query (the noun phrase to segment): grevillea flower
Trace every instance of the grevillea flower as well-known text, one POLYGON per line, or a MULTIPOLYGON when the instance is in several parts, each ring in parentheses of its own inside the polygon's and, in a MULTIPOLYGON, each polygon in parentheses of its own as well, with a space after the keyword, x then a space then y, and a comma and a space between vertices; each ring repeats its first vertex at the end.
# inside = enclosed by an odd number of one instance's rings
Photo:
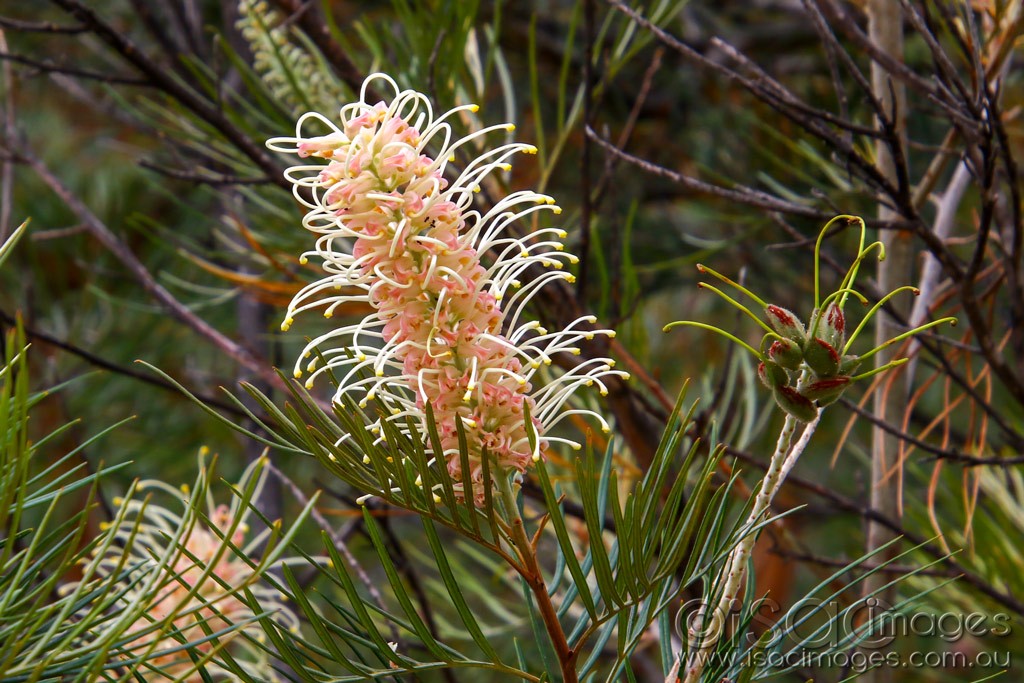
POLYGON ((539 436, 579 447, 578 443, 551 435, 550 429, 570 414, 589 413, 607 430, 608 424, 590 411, 565 407, 578 387, 596 384, 602 394, 608 392, 601 378, 612 374, 627 377, 607 358, 586 359, 535 390, 536 373, 560 353, 580 355, 579 341, 614 332, 590 329, 595 318, 585 316, 554 333, 523 317, 526 304, 547 282, 575 280, 563 267, 578 260, 563 250, 564 231, 547 226, 522 237, 515 235, 517 220, 543 210, 561 213, 551 197, 530 191, 513 191, 484 212, 473 208, 473 196, 489 173, 512 169, 508 161, 515 153, 536 153, 534 146, 512 142, 480 153, 474 143, 492 132, 514 130, 511 124, 488 126, 455 140, 449 121, 454 117, 472 118, 476 105, 463 105, 436 117, 425 95, 398 87, 389 77, 377 74, 364 83, 360 100, 341 109, 338 122, 312 112, 298 119, 295 136, 269 140, 271 149, 321 161, 287 169, 296 197, 308 210, 302 225, 319 236, 313 249, 302 256, 321 258, 326 277, 304 288, 292 301, 281 329, 288 330, 297 314, 319 307, 328 319, 341 303, 367 300, 375 311, 355 324, 342 325, 310 341, 295 367, 295 378, 308 374, 307 387, 329 370, 338 380, 335 402, 349 396, 363 409, 374 400, 384 416, 368 426, 382 440, 381 418, 405 431, 409 416, 425 427, 425 406, 431 406, 450 474, 461 481, 457 419, 463 421, 475 480, 482 480, 481 457, 485 450, 502 468, 523 471, 540 456, 542 442, 531 448, 524 413, 528 411, 539 436), (367 86, 373 79, 385 82, 397 94, 391 102, 367 103, 367 86), (455 171, 456 149, 476 157, 455 171))
MULTIPOLYGON (((138 667, 146 680, 205 681, 183 643, 205 641, 190 650, 201 658, 209 658, 203 665, 208 674, 231 676, 229 671, 218 665, 209 633, 219 633, 219 643, 231 647, 235 661, 257 677, 276 680, 264 649, 252 643, 266 638, 250 607, 236 595, 244 587, 257 599, 261 609, 283 628, 299 630, 298 617, 284 604, 285 596, 261 579, 254 566, 260 562, 256 550, 267 542, 271 529, 252 535, 248 526, 249 510, 236 497, 231 505, 216 504, 207 490, 206 513, 209 523, 203 522, 187 502, 188 487, 175 488, 160 480, 140 481, 128 500, 114 499, 120 509, 115 522, 104 526, 105 542, 82 571, 92 586, 112 580, 117 583, 113 628, 127 618, 122 637, 139 636, 119 647, 128 661, 138 656, 146 661, 138 667), (162 491, 179 500, 186 496, 182 515, 136 494, 162 491)), ((251 490, 254 499, 263 487, 268 472, 257 462, 247 469, 238 485, 240 490, 251 490)), ((63 590, 81 590, 75 583, 63 590)))

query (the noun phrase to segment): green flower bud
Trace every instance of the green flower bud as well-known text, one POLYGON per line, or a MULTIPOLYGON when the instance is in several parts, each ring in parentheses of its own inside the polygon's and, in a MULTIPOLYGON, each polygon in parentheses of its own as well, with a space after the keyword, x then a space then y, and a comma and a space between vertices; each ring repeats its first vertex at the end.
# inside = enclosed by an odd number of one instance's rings
POLYGON ((835 348, 841 348, 844 342, 845 324, 845 317, 843 311, 834 302, 829 304, 825 310, 822 319, 819 321, 815 337, 816 336, 824 340, 835 348))
POLYGON ((773 305, 768 305, 765 309, 765 313, 768 324, 771 329, 784 337, 793 341, 802 346, 806 337, 805 329, 801 321, 791 312, 786 309, 773 305))
POLYGON ((783 339, 774 341, 769 348, 768 353, 769 358, 776 363, 784 368, 791 370, 797 370, 803 358, 803 354, 802 350, 798 344, 788 339, 783 339))
POLYGON ((852 382, 850 376, 838 376, 814 381, 799 389, 799 393, 806 398, 812 401, 817 401, 819 407, 823 407, 835 402, 852 382))
POLYGON ((773 388, 773 395, 777 403, 786 413, 799 420, 805 422, 809 422, 815 419, 818 414, 818 410, 810 399, 803 396, 796 389, 786 386, 779 387, 777 386, 773 388))
POLYGON ((815 374, 820 377, 834 377, 838 372, 841 359, 839 354, 834 347, 827 342, 819 338, 814 338, 808 342, 804 356, 805 361, 815 374))
POLYGON ((778 364, 770 360, 758 364, 758 376, 761 381, 767 388, 772 389, 781 386, 788 386, 790 378, 788 372, 778 364))

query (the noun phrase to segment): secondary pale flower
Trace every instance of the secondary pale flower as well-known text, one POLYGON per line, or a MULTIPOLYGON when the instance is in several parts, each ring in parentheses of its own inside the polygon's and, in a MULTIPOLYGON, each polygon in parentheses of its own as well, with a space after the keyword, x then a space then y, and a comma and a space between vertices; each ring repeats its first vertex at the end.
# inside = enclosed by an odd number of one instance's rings
MULTIPOLYGON (((249 639, 264 640, 263 631, 251 609, 235 593, 243 587, 256 597, 262 610, 283 628, 299 630, 298 617, 284 604, 285 596, 258 576, 253 564, 259 563, 258 548, 268 541, 269 529, 254 535, 248 526, 249 509, 236 498, 231 505, 216 504, 207 491, 207 524, 188 506, 188 487, 176 488, 157 480, 140 481, 129 500, 114 499, 121 509, 113 526, 105 525, 106 550, 97 554, 83 572, 97 583, 112 579, 117 582, 116 600, 111 609, 116 622, 127 619, 123 637, 138 636, 118 648, 128 662, 139 656, 146 660, 138 669, 147 680, 204 681, 183 645, 187 641, 207 641, 190 649, 201 659, 215 653, 208 634, 217 633, 221 645, 227 643, 237 663, 256 676, 276 680, 265 652, 249 639), (162 492, 184 501, 182 514, 156 504, 146 492, 162 492)), ((254 499, 265 484, 267 470, 254 464, 248 468, 237 486, 242 491, 252 487, 254 499)), ((203 665, 208 673, 218 676, 231 675, 213 655, 203 665)), ((75 584, 65 588, 65 592, 76 589, 75 584)))
POLYGON ((579 447, 576 442, 553 436, 550 430, 565 417, 582 412, 594 416, 607 431, 606 421, 589 411, 565 408, 578 387, 595 385, 606 394, 602 376, 625 375, 608 358, 587 359, 535 389, 538 371, 560 353, 580 355, 579 342, 613 331, 589 329, 595 318, 586 316, 553 333, 524 318, 526 304, 547 282, 575 280, 563 267, 578 260, 563 250, 564 230, 547 226, 521 237, 514 234, 518 220, 541 210, 560 211, 550 196, 522 190, 501 198, 484 213, 473 208, 473 197, 488 174, 512 169, 508 161, 515 153, 536 153, 534 146, 511 142, 480 153, 473 142, 493 132, 514 130, 511 124, 485 127, 455 140, 449 121, 454 117, 472 118, 476 105, 460 106, 435 118, 427 96, 411 90, 401 91, 389 77, 378 74, 367 79, 359 101, 342 108, 337 122, 313 112, 299 118, 295 136, 269 140, 269 148, 319 161, 286 170, 298 200, 308 209, 302 225, 319 236, 313 249, 302 256, 320 258, 326 277, 305 287, 292 301, 282 328, 288 330, 296 315, 317 307, 328 319, 343 302, 368 301, 376 310, 359 322, 340 326, 310 341, 293 372, 297 378, 309 373, 306 386, 328 371, 337 379, 336 403, 349 396, 363 409, 374 400, 384 416, 367 427, 382 439, 381 418, 405 431, 408 417, 424 426, 426 405, 431 405, 450 474, 462 479, 456 420, 461 419, 467 434, 474 480, 482 480, 480 459, 484 450, 502 467, 523 471, 540 456, 541 444, 530 448, 524 413, 528 410, 539 436, 579 447), (389 85, 397 94, 391 102, 367 103, 366 86, 374 79, 389 85), (471 161, 454 172, 455 152, 462 147, 471 161))

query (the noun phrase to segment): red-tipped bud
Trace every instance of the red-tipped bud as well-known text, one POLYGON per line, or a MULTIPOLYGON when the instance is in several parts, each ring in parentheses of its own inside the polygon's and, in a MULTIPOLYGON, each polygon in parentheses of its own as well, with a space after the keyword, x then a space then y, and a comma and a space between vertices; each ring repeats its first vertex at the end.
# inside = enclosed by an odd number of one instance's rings
POLYGON ((784 386, 784 387, 773 387, 773 395, 777 403, 786 413, 799 420, 805 422, 809 422, 815 419, 818 414, 818 410, 811 400, 802 395, 793 388, 784 386))
POLYGON ((850 384, 852 379, 848 376, 839 376, 831 378, 820 379, 810 383, 800 389, 800 394, 812 401, 817 401, 818 405, 822 407, 826 406, 836 401, 850 384))
POLYGON ((845 317, 843 311, 834 302, 829 304, 818 324, 816 335, 836 348, 842 347, 844 342, 845 322, 845 317))
POLYGON ((797 343, 802 345, 806 336, 803 324, 794 314, 786 309, 773 305, 768 305, 765 309, 765 314, 769 327, 780 335, 797 343))
POLYGON ((758 369, 758 376, 761 381, 767 388, 772 389, 780 387, 788 386, 790 378, 787 371, 775 362, 769 360, 759 364, 758 369))
POLYGON ((798 344, 788 339, 783 339, 774 341, 769 348, 768 353, 769 358, 776 363, 784 368, 791 370, 797 370, 803 358, 803 352, 798 344))
POLYGON ((825 341, 819 338, 814 338, 808 342, 804 356, 805 360, 814 373, 820 377, 834 377, 838 372, 841 359, 835 348, 825 341))

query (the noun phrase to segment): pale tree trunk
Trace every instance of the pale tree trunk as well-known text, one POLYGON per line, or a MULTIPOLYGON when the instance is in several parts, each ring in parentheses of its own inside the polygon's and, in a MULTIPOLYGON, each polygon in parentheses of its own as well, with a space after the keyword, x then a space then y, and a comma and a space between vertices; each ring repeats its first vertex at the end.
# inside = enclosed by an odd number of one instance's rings
MULTIPOLYGON (((876 426, 873 431, 871 470, 871 508, 891 518, 897 517, 898 477, 894 472, 898 457, 899 441, 876 426)), ((909 232, 883 229, 879 238, 885 246, 886 260, 879 263, 877 274, 879 289, 884 293, 911 281, 913 257, 909 232)), ((880 48, 897 59, 903 59, 903 35, 900 3, 895 0, 868 0, 869 36, 880 48)), ((900 82, 890 77, 886 69, 876 62, 871 63, 872 88, 876 98, 882 103, 901 139, 905 139, 906 111, 905 91, 900 82)), ((886 373, 874 397, 874 411, 878 417, 892 424, 901 424, 908 390, 903 372, 886 373)), ((897 185, 896 162, 884 140, 878 140, 876 151, 878 165, 892 185, 897 185)), ((903 331, 888 314, 882 312, 877 319, 876 343, 881 343, 903 331)), ((893 538, 892 533, 880 524, 868 523, 868 549, 876 549, 893 538)), ((891 680, 891 670, 883 667, 869 672, 863 679, 879 683, 891 680)), ((866 580, 865 591, 869 593, 876 591, 888 581, 887 574, 879 573, 866 580)), ((880 204, 877 215, 883 220, 896 218, 899 214, 891 208, 880 204)), ((892 359, 896 347, 876 354, 876 365, 883 365, 892 359)), ((875 596, 887 604, 893 604, 891 591, 884 591, 875 596)), ((905 308, 903 299, 897 298, 893 303, 894 307, 905 308)), ((885 555, 875 558, 876 562, 888 559, 885 555)), ((910 311, 899 310, 904 316, 910 311)))

